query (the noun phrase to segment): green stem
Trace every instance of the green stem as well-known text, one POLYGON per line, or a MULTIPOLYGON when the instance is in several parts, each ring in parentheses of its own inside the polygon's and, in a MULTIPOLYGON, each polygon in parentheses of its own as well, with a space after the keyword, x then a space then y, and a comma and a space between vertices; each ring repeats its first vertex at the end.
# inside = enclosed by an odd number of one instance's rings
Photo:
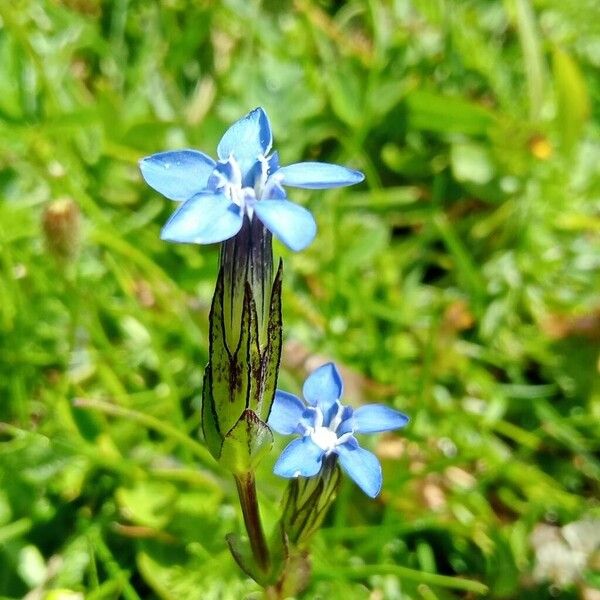
POLYGON ((253 555, 257 565, 265 574, 270 570, 270 556, 260 517, 254 473, 250 472, 248 473, 234 475, 245 525, 253 555))

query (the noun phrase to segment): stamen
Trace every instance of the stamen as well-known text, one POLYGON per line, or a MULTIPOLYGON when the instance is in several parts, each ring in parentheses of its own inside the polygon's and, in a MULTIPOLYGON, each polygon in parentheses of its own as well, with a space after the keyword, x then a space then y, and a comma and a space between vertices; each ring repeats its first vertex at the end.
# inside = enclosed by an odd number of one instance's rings
POLYGON ((315 419, 314 423, 315 423, 314 427, 315 429, 320 428, 323 426, 324 417, 322 412, 320 408, 319 407, 315 407, 314 409, 315 413, 315 419))
POLYGON ((265 186, 267 182, 269 169, 269 163, 267 158, 263 155, 259 155, 258 158, 261 166, 261 170, 260 174, 256 179, 254 185, 254 190, 257 198, 262 198, 265 191, 265 186))
POLYGON ((227 161, 220 161, 212 174, 212 180, 215 191, 219 191, 235 204, 248 214, 250 220, 253 215, 253 205, 256 200, 256 194, 254 189, 250 187, 242 187, 242 173, 239 164, 233 155, 230 155, 227 161))
POLYGON ((341 403, 337 402, 338 405, 336 413, 332 419, 330 423, 329 428, 333 431, 337 431, 338 428, 342 421, 343 411, 344 413, 344 408, 341 403))

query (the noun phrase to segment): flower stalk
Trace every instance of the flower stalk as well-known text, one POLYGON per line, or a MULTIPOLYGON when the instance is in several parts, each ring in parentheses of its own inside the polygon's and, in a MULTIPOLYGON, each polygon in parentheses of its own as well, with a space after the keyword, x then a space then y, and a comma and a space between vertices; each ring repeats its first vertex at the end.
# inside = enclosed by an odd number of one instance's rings
POLYGON ((238 474, 234 475, 235 480, 244 522, 253 556, 256 565, 265 576, 270 571, 270 555, 268 546, 261 522, 258 500, 256 490, 256 483, 254 473, 251 472, 243 474, 238 474))
POLYGON ((238 235, 222 244, 220 259, 220 269, 210 314, 210 342, 209 363, 206 367, 203 394, 203 430, 208 447, 220 464, 233 473, 249 544, 232 535, 228 536, 228 542, 233 556, 243 570, 257 581, 266 581, 271 568, 269 549, 262 525, 256 489, 255 467, 272 446, 272 434, 266 423, 274 397, 281 351, 281 263, 273 281, 272 236, 260 221, 246 217, 238 235))

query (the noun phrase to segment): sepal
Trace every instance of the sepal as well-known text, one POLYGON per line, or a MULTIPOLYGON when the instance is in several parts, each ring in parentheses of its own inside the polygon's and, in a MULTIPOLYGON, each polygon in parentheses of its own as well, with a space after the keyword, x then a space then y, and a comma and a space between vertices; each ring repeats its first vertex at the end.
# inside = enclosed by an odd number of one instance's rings
MULTIPOLYGON (((242 321, 247 321, 240 326, 241 333, 238 346, 233 353, 229 350, 225 335, 223 301, 224 297, 223 270, 221 269, 217 281, 209 318, 209 363, 205 372, 203 398, 203 417, 213 418, 214 423, 202 426, 210 434, 214 428, 223 440, 224 436, 237 422, 248 404, 249 371, 245 366, 247 362, 247 341, 241 339, 250 319, 248 306, 249 302, 245 296, 242 321)), ((213 441, 211 451, 214 455, 216 445, 213 441)))
POLYGON ((281 260, 272 286, 266 335, 266 344, 262 353, 260 366, 261 370, 261 384, 258 396, 256 400, 256 411, 262 420, 267 422, 275 396, 282 349, 282 305, 281 301, 283 268, 283 264, 281 260))
POLYGON ((273 442, 273 436, 269 427, 251 410, 246 409, 237 423, 225 436, 221 449, 219 461, 221 465, 233 473, 245 473, 254 471, 259 462, 271 449, 273 442))
POLYGON ((282 343, 281 296, 282 266, 281 262, 270 292, 268 318, 261 333, 253 290, 249 283, 245 283, 239 330, 234 337, 237 341, 236 349, 231 349, 225 326, 225 282, 224 269, 220 271, 210 312, 209 337, 209 363, 206 368, 204 377, 202 415, 202 427, 207 446, 214 457, 226 468, 235 473, 254 469, 263 454, 271 448, 272 434, 266 423, 275 395, 282 343))
POLYGON ((217 461, 221 453, 222 437, 219 428, 215 405, 212 392, 212 386, 211 365, 210 363, 205 367, 202 395, 202 406, 201 410, 202 418, 202 430, 205 442, 209 450, 217 461))

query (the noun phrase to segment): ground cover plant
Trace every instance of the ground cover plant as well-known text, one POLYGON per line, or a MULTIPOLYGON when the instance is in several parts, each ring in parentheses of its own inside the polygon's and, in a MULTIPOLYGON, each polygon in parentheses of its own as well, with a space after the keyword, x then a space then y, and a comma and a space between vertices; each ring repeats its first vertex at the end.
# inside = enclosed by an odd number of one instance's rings
MULTIPOLYGON (((365 173, 365 182, 347 189, 294 191, 293 200, 313 213, 318 230, 314 242, 299 254, 274 241, 275 254, 285 262, 285 326, 279 387, 299 397, 305 377, 322 363, 335 362, 345 383, 344 402, 356 407, 380 402, 410 415, 410 424, 400 431, 360 440, 382 463, 384 486, 374 502, 347 477, 312 546, 312 577, 305 598, 594 598, 598 587, 600 393, 598 371, 600 329, 598 261, 600 10, 592 0, 294 2, 90 0, 0 1, 0 483, 0 596, 4 598, 260 598, 260 587, 238 570, 224 540, 228 532, 242 534, 234 481, 216 464, 200 435, 202 376, 208 357, 208 318, 219 260, 219 247, 166 244, 159 233, 174 207, 143 183, 137 161, 158 151, 188 147, 211 151, 231 123, 259 105, 268 111, 283 165, 312 160, 346 165, 365 173)), ((276 450, 258 466, 264 527, 269 531, 281 516, 280 497, 286 483, 271 471, 289 439, 276 437, 276 450)))

